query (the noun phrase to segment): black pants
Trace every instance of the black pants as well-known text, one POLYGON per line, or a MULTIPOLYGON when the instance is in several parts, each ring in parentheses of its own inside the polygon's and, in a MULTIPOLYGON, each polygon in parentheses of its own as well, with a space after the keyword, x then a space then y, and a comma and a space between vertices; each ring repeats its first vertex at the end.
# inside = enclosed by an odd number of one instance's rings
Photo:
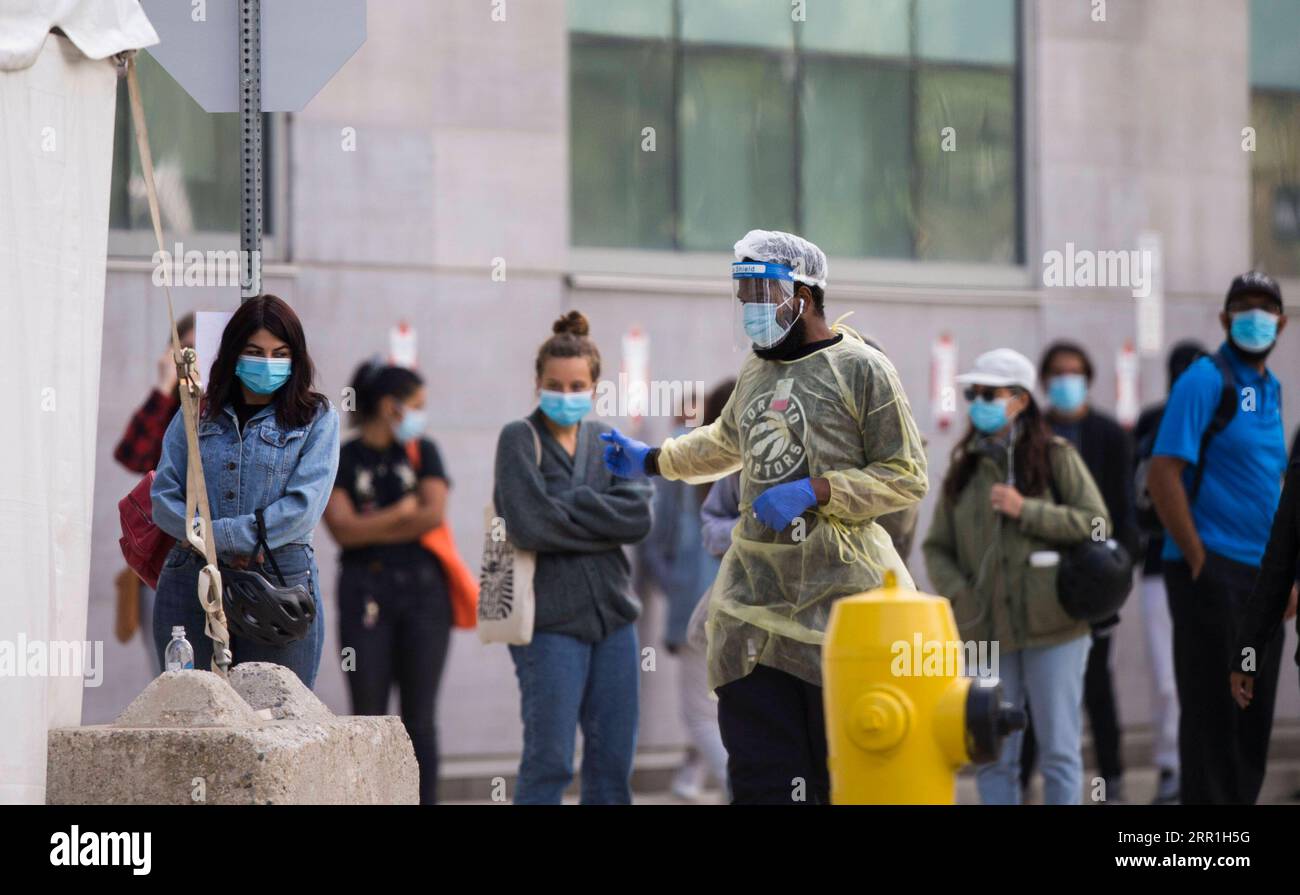
MULTIPOLYGON (((1084 682, 1084 702, 1088 715, 1100 775, 1107 780, 1122 778, 1121 738, 1110 658, 1113 638, 1112 629, 1103 634, 1093 633, 1084 682)), ((1021 761, 1021 787, 1027 787, 1034 770, 1036 758, 1036 741, 1034 736, 1030 717, 1022 740, 1021 761)))
POLYGON ((1089 720, 1100 775, 1108 781, 1120 778, 1123 772, 1120 743, 1120 728, 1112 672, 1111 657, 1114 628, 1102 634, 1093 633, 1084 682, 1084 701, 1089 720))
POLYGON ((830 804, 830 787, 822 689, 784 672, 759 664, 748 676, 717 688, 720 735, 728 754, 728 776, 734 804, 830 804))
POLYGON ((1250 594, 1258 569, 1209 553, 1199 578, 1193 582, 1187 562, 1164 563, 1164 572, 1173 627, 1173 656, 1180 707, 1179 746, 1181 769, 1181 792, 1183 804, 1253 804, 1257 799, 1265 773, 1284 635, 1281 628, 1272 642, 1261 645, 1253 701, 1243 712, 1230 696, 1228 673, 1236 658, 1237 616, 1250 594))
POLYGON ((420 560, 398 564, 344 562, 339 585, 340 647, 355 649, 355 668, 345 668, 354 715, 387 715, 392 683, 398 684, 401 717, 412 743, 420 772, 420 804, 436 804, 439 758, 436 723, 436 700, 450 640, 451 609, 445 576, 438 561, 430 554, 420 560))

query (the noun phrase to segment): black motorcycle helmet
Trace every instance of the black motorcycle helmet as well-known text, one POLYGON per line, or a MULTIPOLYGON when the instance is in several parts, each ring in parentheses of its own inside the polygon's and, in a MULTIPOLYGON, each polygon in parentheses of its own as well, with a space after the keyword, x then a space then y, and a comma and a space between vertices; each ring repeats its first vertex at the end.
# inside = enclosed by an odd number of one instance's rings
POLYGON ((1111 538, 1105 541, 1087 541, 1063 553, 1057 576, 1058 597, 1062 607, 1071 618, 1092 623, 1101 622, 1115 615, 1124 602, 1132 586, 1132 560, 1124 547, 1111 538))

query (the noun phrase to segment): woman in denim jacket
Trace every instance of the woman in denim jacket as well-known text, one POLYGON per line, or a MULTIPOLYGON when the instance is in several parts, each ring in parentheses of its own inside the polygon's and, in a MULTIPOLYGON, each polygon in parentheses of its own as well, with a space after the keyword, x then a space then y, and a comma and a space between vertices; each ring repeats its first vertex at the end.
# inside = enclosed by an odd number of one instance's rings
MULTIPOLYGON (((243 302, 226 327, 210 373, 204 406, 198 422, 198 435, 211 512, 214 543, 222 565, 258 570, 274 586, 281 583, 259 551, 255 511, 264 510, 267 542, 287 586, 306 585, 316 601, 316 617, 307 637, 283 646, 268 646, 232 635, 233 662, 266 661, 290 667, 308 687, 313 686, 323 647, 324 620, 311 536, 328 500, 338 465, 339 414, 324 396, 312 390, 314 370, 300 321, 288 304, 271 294, 243 302)), ((161 660, 174 626, 183 626, 194 649, 196 669, 210 667, 212 647, 204 632, 205 616, 197 595, 198 575, 206 560, 186 543, 187 442, 182 415, 177 414, 167 429, 152 491, 154 523, 178 541, 167 557, 158 584, 153 617, 154 640, 161 660)))

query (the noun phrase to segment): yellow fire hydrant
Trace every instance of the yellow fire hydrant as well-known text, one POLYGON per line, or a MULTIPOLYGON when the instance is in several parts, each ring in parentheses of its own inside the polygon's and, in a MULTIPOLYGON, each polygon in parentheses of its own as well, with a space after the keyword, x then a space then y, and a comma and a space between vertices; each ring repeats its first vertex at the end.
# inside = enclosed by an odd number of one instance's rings
POLYGON ((957 771, 967 763, 994 761, 1006 735, 1025 726, 1025 713, 1001 702, 1001 689, 994 678, 979 681, 965 675, 968 656, 988 657, 991 645, 962 644, 948 600, 897 587, 894 573, 887 573, 883 588, 836 601, 829 617, 823 651, 824 694, 832 803, 837 804, 954 804, 957 771))

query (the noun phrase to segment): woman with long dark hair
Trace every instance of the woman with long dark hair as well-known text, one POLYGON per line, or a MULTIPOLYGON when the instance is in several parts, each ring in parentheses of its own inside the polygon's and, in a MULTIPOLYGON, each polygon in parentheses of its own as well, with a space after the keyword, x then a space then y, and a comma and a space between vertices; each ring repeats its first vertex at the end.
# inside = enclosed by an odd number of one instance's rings
POLYGON ((398 684, 402 719, 412 741, 420 771, 420 804, 436 804, 438 772, 436 700, 450 640, 452 614, 447 578, 441 563, 420 541, 425 534, 442 523, 449 485, 438 448, 425 435, 425 386, 420 376, 410 369, 375 362, 363 364, 353 377, 356 437, 341 447, 338 474, 323 519, 340 548, 339 627, 341 646, 356 650, 356 668, 346 675, 354 715, 385 715, 393 682, 398 684))
MULTIPOLYGON (((1015 351, 1000 348, 978 357, 973 371, 957 379, 968 386, 971 427, 955 448, 923 550, 933 587, 950 600, 963 641, 989 644, 980 654, 990 656, 992 666, 979 672, 1000 677, 1004 698, 1019 706, 1028 701, 1038 742, 1047 804, 1078 804, 1082 796, 1081 707, 1084 674, 1090 646, 1089 625, 1068 615, 1059 602, 1056 579, 1062 549, 1110 531, 1106 506, 1080 455, 1066 440, 1052 435, 1033 396, 1036 374, 1032 362, 1015 351)), ((1017 804, 1020 800, 1019 768, 1022 731, 1009 735, 998 760, 977 769, 977 786, 985 804, 1017 804)))
MULTIPOLYGON (((312 389, 315 372, 300 320, 288 304, 271 294, 244 301, 226 326, 209 375, 205 401, 197 428, 212 519, 212 532, 228 598, 239 571, 257 572, 269 586, 291 593, 306 593, 315 606, 309 629, 290 633, 259 630, 251 620, 244 635, 232 629, 232 662, 266 661, 292 668, 309 688, 314 684, 323 645, 323 616, 312 536, 329 496, 338 464, 339 416, 325 397, 312 389)), ((205 615, 197 596, 197 581, 206 559, 189 546, 186 535, 192 521, 186 518, 187 441, 182 414, 176 414, 167 430, 152 492, 153 520, 178 542, 166 559, 159 581, 153 617, 154 638, 161 659, 174 627, 182 625, 194 649, 195 667, 209 667, 212 643, 204 634, 205 615)))

